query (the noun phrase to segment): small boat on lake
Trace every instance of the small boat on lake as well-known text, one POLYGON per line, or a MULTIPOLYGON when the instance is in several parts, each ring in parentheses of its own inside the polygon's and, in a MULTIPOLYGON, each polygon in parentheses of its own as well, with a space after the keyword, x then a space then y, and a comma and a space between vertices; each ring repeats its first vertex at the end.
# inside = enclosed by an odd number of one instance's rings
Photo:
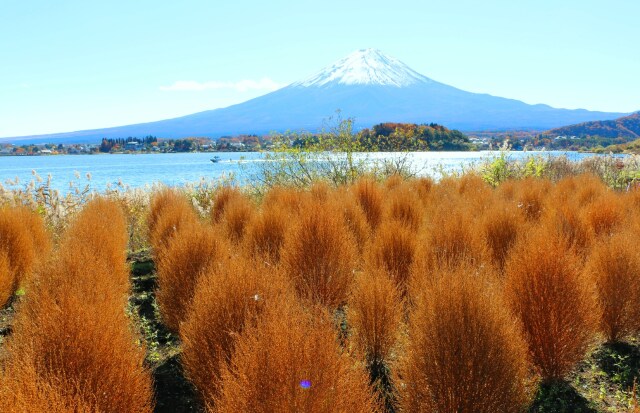
POLYGON ((216 163, 220 162, 221 158, 219 156, 215 156, 209 160, 211 160, 211 162, 216 163))

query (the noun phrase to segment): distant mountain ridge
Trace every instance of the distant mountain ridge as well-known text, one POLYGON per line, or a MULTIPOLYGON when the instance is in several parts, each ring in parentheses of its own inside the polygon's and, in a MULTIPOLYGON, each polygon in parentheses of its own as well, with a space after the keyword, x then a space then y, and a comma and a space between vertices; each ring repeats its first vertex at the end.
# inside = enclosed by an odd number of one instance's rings
POLYGON ((631 140, 640 138, 640 112, 636 112, 630 115, 611 120, 605 120, 586 122, 552 129, 544 133, 551 136, 575 136, 579 137, 590 136, 598 136, 608 138, 623 138, 631 140))
POLYGON ((355 118, 355 128, 362 128, 385 122, 416 123, 437 123, 452 129, 467 131, 528 129, 543 130, 586 121, 613 119, 626 115, 621 113, 594 112, 582 109, 574 110, 558 109, 542 104, 530 105, 520 101, 464 91, 433 80, 416 72, 400 61, 374 49, 363 49, 353 53, 309 77, 278 90, 239 104, 167 120, 101 129, 2 139, 0 141, 18 141, 34 143, 49 142, 97 142, 102 138, 115 138, 138 137, 150 135, 166 138, 178 138, 192 136, 220 137, 224 135, 253 134, 266 134, 274 131, 297 130, 315 131, 321 127, 324 120, 340 109, 343 117, 355 118))

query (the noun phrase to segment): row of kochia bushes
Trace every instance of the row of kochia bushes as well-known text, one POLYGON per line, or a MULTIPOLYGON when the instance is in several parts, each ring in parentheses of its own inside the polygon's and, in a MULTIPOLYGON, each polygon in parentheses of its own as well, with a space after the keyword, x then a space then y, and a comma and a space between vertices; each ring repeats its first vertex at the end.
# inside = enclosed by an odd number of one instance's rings
MULTIPOLYGON (((199 216, 183 193, 168 189, 154 194, 148 217, 149 234, 158 271, 157 300, 163 323, 181 338, 181 362, 203 405, 210 412, 370 412, 375 411, 518 412, 530 405, 537 383, 564 379, 598 342, 624 340, 640 332, 640 217, 640 192, 615 193, 591 176, 570 177, 555 183, 536 179, 506 182, 494 189, 474 175, 439 181, 390 179, 381 184, 364 178, 349 187, 332 188, 318 183, 308 191, 274 188, 258 201, 233 188, 222 188, 216 195, 208 217, 199 216)), ((64 236, 54 258, 43 264, 27 287, 2 364, 0 395, 8 411, 62 411, 141 412, 152 408, 151 380, 142 365, 143 351, 124 311, 129 284, 124 264, 125 222, 116 204, 101 200, 88 204, 64 236)), ((2 241, 7 269, 16 267, 11 241, 2 241)))
POLYGON ((220 190, 205 221, 194 213, 188 200, 171 189, 157 194, 152 201, 149 228, 158 270, 158 305, 165 324, 181 337, 183 368, 210 412, 261 411, 389 411, 498 412, 521 411, 530 404, 538 383, 563 380, 597 343, 623 341, 640 331, 640 192, 613 192, 592 176, 571 177, 555 183, 534 179, 506 182, 494 189, 474 175, 439 181, 390 179, 381 184, 364 178, 350 187, 331 188, 319 183, 307 191, 274 188, 258 203, 232 188, 220 190))
POLYGON ((4 413, 56 412, 153 412, 153 395, 151 375, 143 365, 145 354, 140 338, 126 312, 130 288, 129 273, 126 263, 127 232, 124 215, 118 203, 98 198, 88 204, 75 218, 61 240, 53 256, 48 256, 49 244, 43 224, 37 216, 18 208, 1 210, 0 247, 8 257, 12 286, 3 293, 10 294, 18 287, 24 290, 24 296, 17 308, 11 335, 3 346, 0 361, 0 411, 4 413), (26 237, 29 233, 39 235, 31 240, 26 237))

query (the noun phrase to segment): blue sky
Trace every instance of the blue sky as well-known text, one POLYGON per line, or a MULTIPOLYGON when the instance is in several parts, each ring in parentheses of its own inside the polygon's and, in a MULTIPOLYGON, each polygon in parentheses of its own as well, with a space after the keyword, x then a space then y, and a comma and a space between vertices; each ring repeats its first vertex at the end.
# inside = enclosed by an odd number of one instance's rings
POLYGON ((475 0, 374 2, 370 1, 212 1, 188 0, 173 2, 138 0, 83 1, 59 0, 0 0, 0 137, 80 130, 164 119, 238 103, 307 76, 355 50, 372 47, 397 58, 428 77, 459 88, 559 107, 628 112, 640 109, 640 23, 640 3, 635 0, 545 0, 531 1, 475 0))

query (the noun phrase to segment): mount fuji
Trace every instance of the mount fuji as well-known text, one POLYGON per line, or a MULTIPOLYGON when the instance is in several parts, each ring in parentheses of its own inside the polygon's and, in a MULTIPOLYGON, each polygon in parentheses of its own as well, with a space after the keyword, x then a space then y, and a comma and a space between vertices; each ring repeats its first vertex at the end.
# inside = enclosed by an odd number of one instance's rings
POLYGON ((532 105, 516 100, 468 92, 438 82, 416 72, 400 61, 375 49, 363 49, 351 54, 307 78, 270 93, 239 104, 167 120, 118 127, 34 136, 2 139, 11 141, 52 142, 94 142, 103 137, 111 138, 152 135, 168 138, 195 136, 216 137, 249 133, 264 134, 274 131, 297 130, 315 131, 322 126, 323 120, 340 110, 343 117, 354 118, 355 128, 366 127, 383 122, 437 123, 465 131, 529 129, 543 130, 587 121, 615 119, 627 114, 561 109, 542 104, 532 105))

